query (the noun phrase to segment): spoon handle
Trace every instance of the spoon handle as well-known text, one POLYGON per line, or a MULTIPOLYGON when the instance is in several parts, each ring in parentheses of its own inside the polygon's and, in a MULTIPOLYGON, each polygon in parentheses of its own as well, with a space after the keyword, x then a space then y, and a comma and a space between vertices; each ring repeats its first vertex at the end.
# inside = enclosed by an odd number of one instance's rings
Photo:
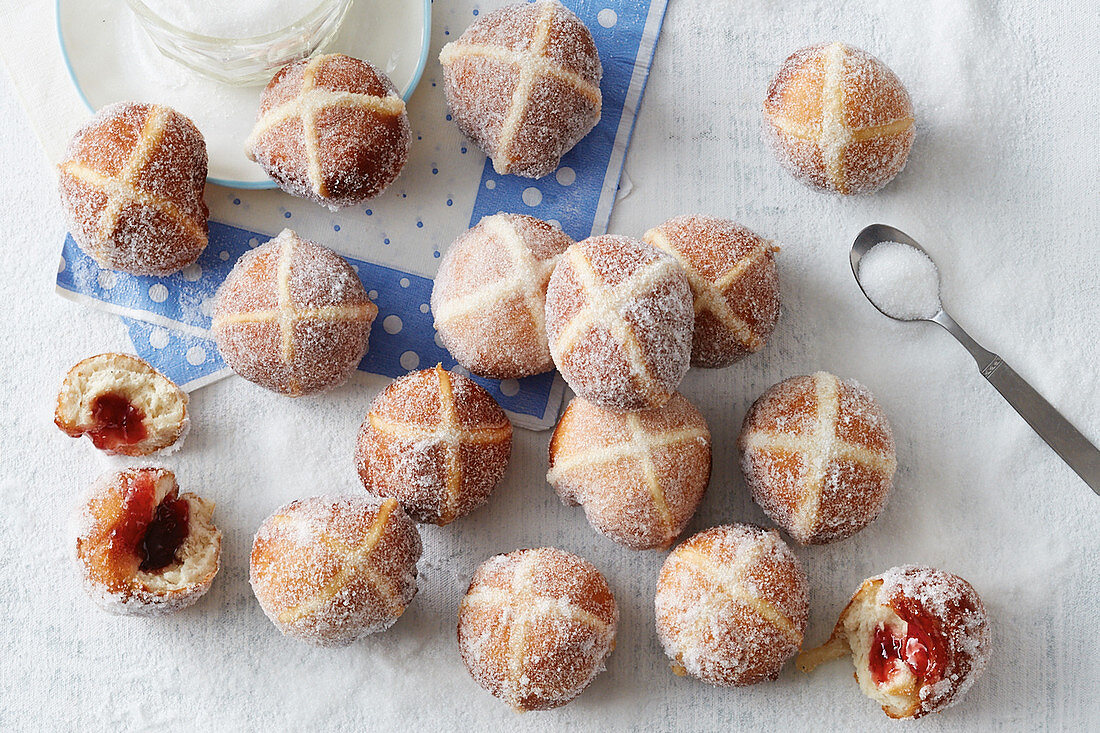
POLYGON ((992 360, 981 370, 982 374, 1050 447, 1077 473, 1093 491, 1100 495, 1100 451, 1044 398, 998 356, 994 354, 992 360))

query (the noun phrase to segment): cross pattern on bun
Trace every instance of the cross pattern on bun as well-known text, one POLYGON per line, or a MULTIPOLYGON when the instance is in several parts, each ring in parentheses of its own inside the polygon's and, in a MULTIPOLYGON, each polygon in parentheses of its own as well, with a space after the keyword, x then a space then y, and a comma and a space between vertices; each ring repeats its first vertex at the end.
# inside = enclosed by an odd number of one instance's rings
POLYGON ((364 635, 387 630, 401 616, 417 592, 417 565, 422 548, 419 532, 394 499, 350 496, 318 496, 291 502, 277 510, 262 523, 254 539, 250 559, 250 584, 267 617, 286 635, 320 646, 346 646, 364 635))
POLYGON ((591 237, 570 246, 555 267, 548 285, 546 307, 550 352, 562 376, 577 395, 605 409, 627 411, 656 408, 668 401, 689 367, 694 316, 690 287, 685 273, 672 256, 640 241, 616 234, 591 237))
POLYGON ((904 565, 865 580, 842 612, 829 640, 821 647, 802 653, 797 664, 806 673, 825 662, 850 654, 855 667, 856 679, 863 693, 880 704, 889 718, 916 718, 945 709, 959 701, 981 675, 987 663, 991 646, 989 622, 983 602, 970 584, 955 574, 925 566, 904 565))
POLYGON ((276 238, 242 255, 216 293, 211 330, 221 354, 237 374, 267 389, 293 397, 319 393, 343 384, 356 368, 366 351, 371 327, 378 311, 351 265, 339 255, 286 229, 276 238))
POLYGON ((602 574, 589 562, 573 554, 553 548, 519 550, 490 558, 478 568, 460 605, 457 632, 461 656, 474 681, 519 712, 557 708, 576 698, 602 669, 614 646, 618 615, 617 604, 602 574))
POLYGON ((214 504, 191 493, 180 494, 174 474, 163 468, 129 468, 99 477, 88 493, 76 516, 76 554, 86 592, 103 609, 114 614, 147 616, 167 614, 194 604, 209 588, 218 571, 222 536, 213 523, 214 504))
POLYGON ((752 405, 744 421, 738 441, 744 475, 754 498, 767 515, 801 544, 818 544, 845 539, 870 524, 881 513, 889 494, 897 464, 893 437, 887 418, 869 390, 853 380, 844 380, 824 371, 809 375, 790 378, 771 387, 752 405))
POLYGON ((139 275, 169 275, 196 261, 208 243, 207 207, 203 199, 207 167, 207 150, 202 136, 191 120, 166 106, 121 102, 104 107, 74 135, 59 166, 59 191, 75 242, 103 268, 139 275))
POLYGON ((602 103, 599 85, 602 73, 599 55, 589 29, 569 10, 555 0, 542 0, 536 3, 514 3, 483 15, 468 28, 459 39, 444 46, 439 58, 444 74, 444 89, 454 120, 465 135, 477 144, 492 160, 496 173, 541 178, 556 169, 563 155, 575 146, 599 121, 602 103))
POLYGON ((88 436, 94 445, 107 453, 139 457, 178 448, 189 427, 188 397, 178 386, 143 360, 127 354, 105 353, 85 359, 73 366, 65 376, 58 394, 54 420, 56 425, 70 437, 88 436))
POLYGON ((574 242, 559 227, 529 216, 502 213, 482 218, 478 224, 461 235, 444 254, 433 286, 431 306, 436 328, 443 345, 463 367, 478 375, 497 379, 520 378, 552 370, 554 366, 549 350, 545 325, 545 300, 547 284, 558 256, 574 242))
POLYGON ((371 63, 340 54, 323 54, 291 63, 278 72, 263 92, 258 120, 245 144, 248 157, 260 164, 280 187, 290 194, 315 201, 332 209, 355 204, 378 195, 396 179, 408 158, 411 133, 404 101, 386 75, 371 63))
POLYGON ((709 481, 711 465, 710 433, 702 413, 677 393, 663 407, 634 413, 614 413, 575 397, 563 414, 550 441, 548 481, 565 503, 582 505, 591 525, 611 539, 631 549, 665 549, 680 535, 697 509, 709 481))

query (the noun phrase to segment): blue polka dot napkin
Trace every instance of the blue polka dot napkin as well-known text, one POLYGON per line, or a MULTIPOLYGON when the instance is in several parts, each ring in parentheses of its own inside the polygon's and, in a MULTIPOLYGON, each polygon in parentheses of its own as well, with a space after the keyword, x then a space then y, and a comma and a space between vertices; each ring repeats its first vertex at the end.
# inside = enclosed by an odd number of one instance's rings
MULTIPOLYGON (((442 250, 452 238, 484 217, 501 211, 522 213, 557 222, 576 240, 604 232, 614 203, 623 163, 667 1, 575 0, 566 2, 592 30, 603 64, 601 121, 566 157, 555 173, 538 180, 498 175, 482 154, 462 137, 446 114, 435 57, 440 46, 462 31, 473 18, 469 10, 435 8, 437 32, 427 72, 409 109, 414 132, 412 157, 397 184, 368 206, 334 214, 278 192, 231 190, 210 186, 206 191, 211 214, 209 245, 196 263, 169 277, 141 277, 101 269, 67 236, 62 251, 56 283, 60 295, 121 314, 137 354, 189 391, 231 374, 208 335, 213 295, 240 255, 288 227, 341 253, 352 263, 380 311, 360 371, 392 378, 439 363, 450 369, 456 363, 437 341, 429 306, 433 274, 442 250)), ((519 380, 479 380, 519 426, 543 430, 555 422, 565 388, 559 375, 550 373, 519 380)))

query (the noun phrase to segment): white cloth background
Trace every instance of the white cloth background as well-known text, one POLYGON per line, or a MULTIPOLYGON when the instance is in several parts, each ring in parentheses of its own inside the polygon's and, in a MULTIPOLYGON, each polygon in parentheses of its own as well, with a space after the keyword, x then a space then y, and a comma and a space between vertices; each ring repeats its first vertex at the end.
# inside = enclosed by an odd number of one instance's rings
MULTIPOLYGON (((616 205, 610 230, 635 235, 673 214, 697 211, 729 216, 778 241, 784 314, 766 350, 727 370, 689 372, 682 389, 710 419, 715 445, 714 479, 691 530, 727 521, 767 522, 746 494, 732 447, 743 413, 762 389, 787 376, 824 368, 866 383, 880 399, 894 426, 900 463, 894 494, 881 519, 854 538, 825 547, 796 548, 812 587, 808 644, 820 643, 860 579, 897 563, 923 561, 962 574, 982 593, 992 617, 995 651, 986 675, 957 707, 920 722, 922 730, 1085 730, 1100 720, 1100 646, 1096 629, 1100 502, 981 378, 966 353, 933 325, 891 323, 862 299, 848 269, 847 248, 858 229, 876 220, 897 225, 926 245, 942 267, 944 303, 980 342, 997 351, 1092 438, 1100 441, 1100 251, 1097 247, 1097 18, 1087 4, 1031 2, 797 2, 672 0, 626 167, 634 191, 616 205), (869 198, 843 199, 815 194, 781 172, 759 138, 759 107, 769 79, 787 53, 807 43, 836 38, 861 46, 884 59, 908 85, 918 113, 918 135, 908 167, 886 190, 869 198)), ((375 390, 356 384, 317 399, 288 401, 232 378, 193 395, 194 429, 182 451, 166 460, 184 487, 214 499, 225 539, 222 571, 208 596, 189 610, 156 622, 112 617, 96 611, 75 582, 65 521, 76 494, 108 465, 86 445, 68 440, 50 424, 54 393, 63 371, 83 356, 129 345, 117 318, 62 301, 51 287, 63 226, 49 169, 8 80, 0 81, 0 229, 6 238, 2 295, 6 363, 0 371, 1 456, 0 583, 0 729, 407 729, 864 730, 888 727, 880 711, 857 691, 848 663, 836 662, 807 677, 788 666, 778 682, 728 691, 672 676, 654 635, 651 600, 662 553, 632 553, 592 533, 579 509, 563 508, 543 480, 547 434, 518 431, 508 477, 486 509, 447 528, 425 527, 420 594, 394 629, 341 651, 318 650, 280 636, 262 614, 247 584, 247 557, 254 529, 271 510, 294 496, 357 487, 351 459, 355 431, 375 390), (608 576, 622 613, 618 644, 606 670, 576 702, 558 711, 517 716, 476 686, 463 669, 453 637, 456 604, 475 566, 492 553, 550 543, 589 557, 608 576)), ((53 40, 47 9, 17 11, 39 19, 44 69, 53 40)), ((424 83, 411 101, 420 105, 439 91, 424 83)), ((424 80, 439 77, 433 60, 424 80)))

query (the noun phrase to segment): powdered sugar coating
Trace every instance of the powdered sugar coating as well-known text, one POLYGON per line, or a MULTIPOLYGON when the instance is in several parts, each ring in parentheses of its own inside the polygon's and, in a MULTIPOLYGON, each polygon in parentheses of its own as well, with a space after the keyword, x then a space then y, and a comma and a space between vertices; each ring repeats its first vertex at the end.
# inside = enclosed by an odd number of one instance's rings
POLYGON ((898 607, 907 603, 914 607, 932 634, 945 646, 947 664, 940 679, 934 683, 922 685, 919 690, 920 706, 914 717, 945 709, 958 702, 980 676, 986 667, 991 649, 991 634, 987 612, 981 599, 969 583, 957 575, 928 566, 904 565, 889 570, 865 582, 881 581, 876 598, 876 603, 898 607))
POLYGON ((212 318, 212 334, 224 359, 239 375, 269 390, 296 397, 325 391, 345 383, 365 354, 371 327, 378 308, 371 302, 357 274, 346 260, 320 245, 298 237, 292 230, 284 230, 278 237, 242 255, 217 291, 212 318))
POLYGON ((431 305, 437 331, 444 346, 462 366, 476 374, 497 379, 520 378, 552 370, 554 366, 550 355, 545 326, 545 300, 547 284, 557 258, 574 241, 558 227, 529 216, 513 214, 498 214, 486 217, 455 240, 444 255, 433 285, 431 305))
POLYGON ((853 380, 842 380, 824 371, 810 375, 790 378, 768 389, 751 407, 744 420, 738 441, 743 472, 754 499, 769 517, 801 544, 816 544, 836 541, 851 536, 874 520, 885 506, 897 465, 894 441, 887 418, 868 389, 853 380))
POLYGON ((389 78, 373 64, 341 54, 325 54, 293 62, 279 71, 263 91, 257 122, 246 143, 246 155, 260 165, 282 189, 295 196, 309 199, 333 209, 356 204, 378 195, 396 179, 408 159, 411 132, 404 102, 389 78))
POLYGON ((675 217, 646 232, 643 238, 646 242, 674 256, 687 273, 694 299, 695 317, 691 365, 707 368, 723 368, 762 348, 774 328, 780 312, 779 283, 773 255, 779 248, 750 230, 729 220, 708 216, 695 215, 675 217))
POLYGON ((588 238, 571 246, 556 264, 547 289, 546 320, 551 354, 564 379, 579 396, 607 410, 637 410, 659 407, 669 400, 689 367, 694 316, 692 296, 687 276, 673 257, 643 242, 616 234, 588 238))
POLYGON ((549 446, 549 470, 546 478, 566 504, 580 504, 593 527, 613 540, 632 549, 665 549, 680 535, 696 511, 709 481, 711 465, 710 434, 703 415, 681 395, 675 394, 663 407, 636 413, 617 413, 601 409, 577 397, 570 403, 558 423, 549 446))
POLYGON ((765 136, 783 167, 802 182, 822 190, 845 194, 869 193, 879 189, 895 177, 904 167, 915 135, 912 104, 904 85, 885 64, 864 51, 841 43, 814 45, 798 50, 788 57, 771 83, 764 104, 765 136))
POLYGON ((715 686, 744 686, 776 678, 784 664, 800 649, 808 615, 807 582, 798 560, 775 531, 744 524, 731 524, 708 529, 689 538, 667 557, 658 579, 655 603, 657 634, 676 674, 688 674, 715 686))
POLYGON ((285 634, 318 646, 346 646, 364 635, 384 631, 396 622, 417 592, 417 563, 423 549, 417 528, 394 500, 363 496, 341 495, 308 497, 280 507, 262 523, 254 539, 250 561, 250 583, 267 617, 285 634))
POLYGON ((573 554, 553 548, 519 550, 492 557, 478 568, 460 605, 457 632, 460 654, 470 674, 478 684, 518 711, 544 710, 562 706, 577 697, 604 667, 614 645, 618 618, 617 604, 602 574, 589 562, 573 554))
POLYGON ((444 46, 439 57, 443 68, 445 92, 452 115, 460 130, 490 157, 497 173, 540 178, 555 170, 563 156, 598 123, 603 102, 599 87, 602 71, 598 52, 590 32, 574 13, 555 0, 542 0, 534 3, 516 2, 480 16, 457 40, 444 46))
POLYGON ((203 198, 207 168, 206 142, 191 120, 170 108, 158 105, 121 102, 104 107, 74 134, 58 167, 60 199, 73 237, 82 250, 104 268, 140 275, 167 275, 178 271, 195 261, 207 245, 207 208, 203 198))
POLYGON ((101 475, 84 494, 72 519, 75 557, 85 592, 104 611, 118 615, 151 617, 172 613, 195 604, 209 589, 220 567, 221 533, 214 525, 212 517, 214 505, 191 493, 180 494, 174 473, 164 468, 130 468, 101 475), (164 500, 185 500, 188 505, 188 532, 173 561, 157 571, 141 571, 138 547, 123 544, 123 526, 152 521, 156 509, 164 500), (147 504, 129 502, 128 497, 140 481, 150 481, 154 492, 147 504), (142 511, 142 516, 130 516, 134 511, 142 511))
POLYGON ((489 393, 470 379, 437 367, 413 372, 391 383, 373 402, 359 430, 355 461, 365 489, 376 496, 396 498, 415 521, 445 525, 483 505, 503 476, 511 454, 512 426, 506 415, 489 393))

